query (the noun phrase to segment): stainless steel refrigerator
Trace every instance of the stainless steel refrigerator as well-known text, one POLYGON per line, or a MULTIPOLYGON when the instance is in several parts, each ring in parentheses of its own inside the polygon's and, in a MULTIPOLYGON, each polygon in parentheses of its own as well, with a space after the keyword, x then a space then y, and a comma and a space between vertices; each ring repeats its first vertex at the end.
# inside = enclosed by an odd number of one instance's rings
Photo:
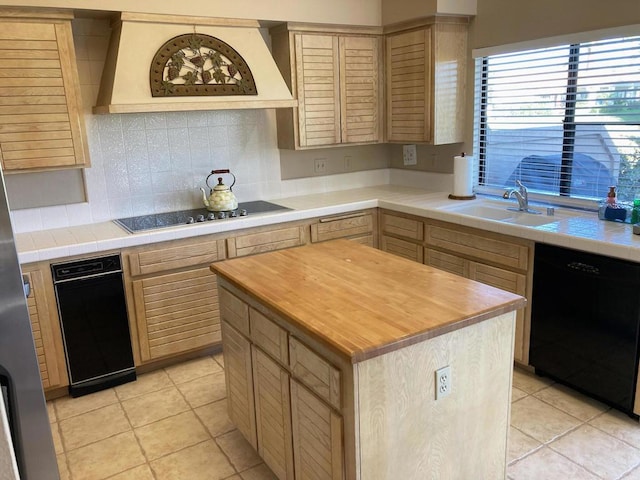
POLYGON ((25 295, 25 289, 19 264, 9 212, 4 178, 0 168, 0 394, 0 401, 4 401, 7 413, 10 434, 21 480, 58 480, 59 476, 49 421, 43 392, 25 295))

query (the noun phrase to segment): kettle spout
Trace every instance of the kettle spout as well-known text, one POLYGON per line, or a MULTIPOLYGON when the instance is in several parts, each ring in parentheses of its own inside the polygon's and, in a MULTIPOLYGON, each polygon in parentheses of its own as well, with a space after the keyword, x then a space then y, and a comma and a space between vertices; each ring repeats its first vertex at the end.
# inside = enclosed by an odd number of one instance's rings
POLYGON ((202 193, 202 197, 204 205, 208 208, 210 206, 205 189, 201 187, 200 188, 200 189, 202 193))

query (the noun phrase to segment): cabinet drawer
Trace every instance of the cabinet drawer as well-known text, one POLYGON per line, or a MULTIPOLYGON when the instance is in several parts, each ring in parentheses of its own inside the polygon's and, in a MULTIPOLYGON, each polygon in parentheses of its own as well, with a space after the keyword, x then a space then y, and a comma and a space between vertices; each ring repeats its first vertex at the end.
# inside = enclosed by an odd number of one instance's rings
POLYGON ((463 258, 453 255, 430 249, 425 249, 425 264, 439 269, 465 277, 469 277, 469 262, 463 258))
POLYGON ((246 336, 249 336, 250 329, 249 326, 249 308, 247 304, 224 288, 219 289, 220 303, 220 315, 221 319, 229 323, 246 336))
POLYGON ((487 261, 518 269, 525 270, 528 264, 529 249, 527 246, 483 235, 479 233, 472 233, 452 227, 429 225, 426 228, 426 242, 431 245, 487 261))
POLYGON ((174 243, 169 246, 162 246, 142 251, 129 254, 129 264, 132 276, 154 273, 192 266, 212 263, 221 260, 225 258, 224 240, 211 240, 195 242, 192 239, 187 242, 174 243))
POLYGON ((423 262, 423 249, 422 245, 383 235, 381 238, 381 250, 421 263, 423 262))
POLYGON ((228 239, 228 245, 229 257, 237 257, 266 252, 303 245, 306 243, 305 238, 305 228, 302 226, 298 226, 275 230, 271 230, 259 233, 241 235, 228 239))
POLYGON ((419 241, 424 240, 424 227, 422 221, 411 219, 383 213, 381 217, 381 231, 384 233, 419 241))
POLYGON ((311 225, 311 242, 320 242, 328 240, 373 233, 373 215, 362 212, 357 212, 349 214, 319 219, 319 223, 311 225))
POLYGON ((267 353, 284 365, 288 365, 289 356, 288 351, 288 332, 256 310, 251 308, 249 312, 251 339, 267 353))
POLYGON ((289 337, 290 357, 290 365, 294 376, 317 394, 323 398, 337 409, 341 409, 341 380, 340 371, 334 367, 294 337, 289 337))

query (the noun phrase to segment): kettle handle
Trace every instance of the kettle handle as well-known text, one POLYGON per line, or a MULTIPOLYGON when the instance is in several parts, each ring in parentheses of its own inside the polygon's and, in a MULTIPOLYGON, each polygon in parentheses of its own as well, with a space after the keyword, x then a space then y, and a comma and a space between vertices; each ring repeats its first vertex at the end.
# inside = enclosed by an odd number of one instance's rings
POLYGON ((227 169, 222 169, 218 170, 212 170, 210 174, 206 177, 206 184, 212 191, 212 188, 208 183, 209 178, 213 175, 220 174, 225 174, 225 173, 230 175, 233 177, 233 181, 230 187, 229 188, 231 192, 232 190, 233 185, 234 186, 236 182, 236 178, 234 174, 229 171, 231 170, 227 169))

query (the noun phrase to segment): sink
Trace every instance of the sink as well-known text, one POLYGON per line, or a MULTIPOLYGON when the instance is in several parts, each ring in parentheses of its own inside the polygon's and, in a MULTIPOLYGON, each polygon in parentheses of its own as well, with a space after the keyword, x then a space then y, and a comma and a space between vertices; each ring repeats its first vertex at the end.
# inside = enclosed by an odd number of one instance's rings
POLYGON ((462 205, 455 205, 451 207, 446 207, 445 210, 462 215, 467 215, 473 217, 499 221, 516 225, 529 226, 535 227, 559 221, 560 219, 554 216, 540 215, 510 210, 507 208, 513 208, 512 203, 503 202, 491 200, 480 200, 473 203, 462 205))

